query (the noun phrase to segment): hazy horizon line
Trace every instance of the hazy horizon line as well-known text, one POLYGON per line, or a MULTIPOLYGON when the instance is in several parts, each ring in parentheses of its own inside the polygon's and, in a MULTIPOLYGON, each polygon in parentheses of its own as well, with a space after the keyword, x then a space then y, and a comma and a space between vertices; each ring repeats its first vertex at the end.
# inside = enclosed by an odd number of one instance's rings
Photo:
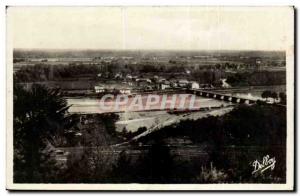
POLYGON ((56 51, 180 51, 187 52, 206 51, 221 51, 225 52, 232 51, 236 51, 255 52, 285 52, 285 50, 276 50, 256 49, 108 49, 98 48, 100 49, 94 48, 50 48, 13 48, 13 51, 17 50, 30 51, 51 51, 49 50, 56 51))

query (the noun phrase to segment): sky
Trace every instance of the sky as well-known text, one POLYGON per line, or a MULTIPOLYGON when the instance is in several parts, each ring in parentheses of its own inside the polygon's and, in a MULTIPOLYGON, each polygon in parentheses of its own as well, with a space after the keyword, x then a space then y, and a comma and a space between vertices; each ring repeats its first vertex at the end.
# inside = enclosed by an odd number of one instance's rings
POLYGON ((13 47, 13 48, 34 49, 120 49, 140 50, 142 49, 149 50, 155 49, 162 50, 285 50, 287 47, 287 39, 291 37, 291 32, 293 32, 293 10, 289 7, 177 7, 9 7, 7 10, 7 36, 13 47))

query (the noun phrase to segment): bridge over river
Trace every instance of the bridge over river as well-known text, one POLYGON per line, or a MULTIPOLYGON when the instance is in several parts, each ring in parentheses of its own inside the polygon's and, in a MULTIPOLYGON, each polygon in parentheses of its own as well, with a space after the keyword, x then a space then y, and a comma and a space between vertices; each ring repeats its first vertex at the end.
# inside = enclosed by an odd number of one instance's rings
POLYGON ((238 96, 227 95, 216 92, 208 91, 200 89, 187 89, 187 93, 196 94, 194 95, 205 97, 212 98, 218 100, 225 101, 233 103, 250 104, 252 104, 256 102, 258 100, 253 99, 237 97, 238 96))

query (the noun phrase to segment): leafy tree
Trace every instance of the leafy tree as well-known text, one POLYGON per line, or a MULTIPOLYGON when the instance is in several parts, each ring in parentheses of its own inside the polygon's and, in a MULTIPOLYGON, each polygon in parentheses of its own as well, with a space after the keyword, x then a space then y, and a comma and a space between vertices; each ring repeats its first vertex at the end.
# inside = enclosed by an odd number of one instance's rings
MULTIPOLYGON (((188 136, 195 145, 206 145, 205 151, 209 154, 209 161, 215 166, 217 170, 229 172, 231 177, 227 180, 234 182, 248 182, 253 181, 262 182, 266 182, 267 179, 253 179, 251 173, 251 168, 248 163, 268 153, 270 156, 283 157, 277 160, 276 171, 273 171, 271 179, 282 182, 285 180, 285 163, 286 129, 286 108, 266 104, 256 104, 251 106, 241 105, 225 115, 218 117, 212 116, 196 120, 188 120, 179 122, 176 126, 168 126, 152 133, 141 139, 140 142, 147 143, 164 139, 164 138, 188 136), (236 158, 232 159, 232 153, 234 153, 236 158), (249 149, 255 151, 249 154, 249 149)), ((173 174, 177 170, 172 170, 173 174)))
POLYGON ((267 100, 269 98, 273 98, 274 102, 278 97, 278 94, 275 92, 271 92, 273 91, 265 90, 267 91, 263 91, 262 95, 261 93, 262 98, 265 98, 267 100))
POLYGON ((139 161, 138 161, 140 164, 136 166, 138 170, 137 173, 138 180, 139 182, 150 183, 167 183, 171 181, 172 179, 172 170, 174 163, 174 157, 172 156, 169 148, 163 141, 159 140, 160 141, 155 141, 151 146, 148 152, 142 157, 141 156, 139 161))
POLYGON ((278 98, 278 94, 276 92, 272 92, 271 95, 271 96, 274 100, 274 101, 278 98))
POLYGON ((52 145, 54 141, 54 136, 58 134, 63 135, 64 131, 74 126, 75 122, 72 118, 72 115, 68 115, 67 111, 69 107, 65 99, 61 95, 59 89, 48 89, 40 85, 33 85, 30 90, 25 90, 21 87, 17 85, 14 85, 13 110, 14 142, 14 182, 21 182, 31 183, 36 182, 42 182, 54 180, 56 174, 51 174, 55 169, 56 164, 53 155, 54 149, 52 145))
POLYGON ((261 93, 262 98, 265 98, 266 100, 272 96, 272 92, 267 90, 265 91, 263 91, 262 95, 261 93))
POLYGON ((130 157, 124 149, 123 151, 121 151, 117 160, 116 164, 114 164, 112 170, 112 174, 113 180, 119 183, 122 182, 131 182, 133 181, 135 177, 134 174, 134 170, 137 170, 131 165, 131 161, 130 157), (129 172, 130 171, 132 172, 129 172))

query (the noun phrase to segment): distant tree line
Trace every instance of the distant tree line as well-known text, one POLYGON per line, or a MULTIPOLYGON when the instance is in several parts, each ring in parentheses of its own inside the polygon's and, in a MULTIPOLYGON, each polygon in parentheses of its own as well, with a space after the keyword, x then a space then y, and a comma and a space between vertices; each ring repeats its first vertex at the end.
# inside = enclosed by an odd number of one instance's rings
POLYGON ((279 93, 267 90, 265 91, 263 91, 261 95, 261 97, 267 100, 269 98, 273 98, 271 99, 275 100, 279 98, 279 103, 284 104, 286 104, 286 93, 284 92, 279 92, 279 93))
POLYGON ((43 81, 60 80, 72 78, 77 78, 81 76, 87 75, 93 78, 94 77, 95 78, 97 74, 101 71, 100 67, 96 65, 82 65, 84 64, 78 65, 74 64, 68 65, 50 65, 36 64, 38 65, 30 66, 25 66, 23 67, 14 74, 14 80, 17 82, 32 82, 43 81))
POLYGON ((286 72, 284 71, 256 71, 252 72, 241 72, 231 75, 228 76, 226 82, 233 86, 243 86, 254 85, 252 86, 261 85, 281 85, 286 83, 286 72))
MULTIPOLYGON (((263 85, 278 85, 285 84, 285 71, 248 71, 238 72, 234 74, 226 72, 220 64, 205 66, 190 66, 178 64, 167 64, 160 63, 142 62, 138 64, 127 64, 115 62, 102 62, 104 63, 96 64, 70 63, 67 65, 61 65, 39 64, 32 66, 24 66, 14 74, 14 80, 17 82, 35 82, 40 81, 63 80, 67 80, 85 78, 91 80, 100 80, 98 74, 101 73, 101 77, 107 79, 116 79, 115 75, 120 72, 124 77, 128 74, 143 77, 146 75, 158 75, 167 77, 167 79, 174 78, 179 74, 179 78, 185 77, 203 84, 211 84, 216 86, 220 86, 220 79, 227 78, 227 82, 232 86, 263 85), (188 69, 189 73, 186 73, 188 69)), ((232 64, 228 64, 228 66, 232 64)))

